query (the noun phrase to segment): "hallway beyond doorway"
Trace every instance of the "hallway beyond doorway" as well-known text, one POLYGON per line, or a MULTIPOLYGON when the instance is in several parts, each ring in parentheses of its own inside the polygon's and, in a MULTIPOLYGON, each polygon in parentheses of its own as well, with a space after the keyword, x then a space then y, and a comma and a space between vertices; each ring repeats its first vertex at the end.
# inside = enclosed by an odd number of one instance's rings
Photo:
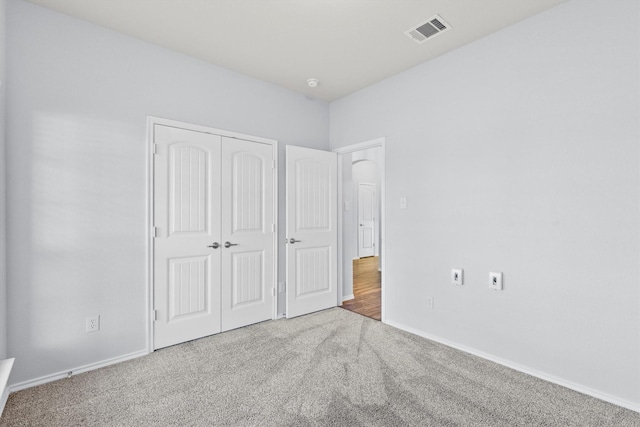
POLYGON ((373 256, 353 260, 353 283, 354 299, 343 302, 342 308, 376 320, 381 320, 381 274, 378 269, 379 263, 379 257, 373 256))

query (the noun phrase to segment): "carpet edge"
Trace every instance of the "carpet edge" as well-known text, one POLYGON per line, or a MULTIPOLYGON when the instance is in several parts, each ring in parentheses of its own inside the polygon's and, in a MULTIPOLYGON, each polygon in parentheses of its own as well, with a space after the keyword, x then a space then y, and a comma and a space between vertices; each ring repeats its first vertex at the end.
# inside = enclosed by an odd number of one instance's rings
POLYGON ((139 351, 92 363, 69 369, 64 371, 46 375, 33 379, 14 384, 8 385, 9 394, 15 392, 33 387, 51 382, 68 377, 70 372, 74 375, 95 370, 112 365, 130 360, 150 354, 146 349, 139 351))
POLYGON ((426 333, 398 322, 386 320, 382 322, 396 328, 464 352, 498 364, 514 370, 537 378, 572 390, 618 406, 640 413, 640 403, 636 403, 587 387, 541 372, 526 367, 498 357, 477 350, 431 334, 426 333))

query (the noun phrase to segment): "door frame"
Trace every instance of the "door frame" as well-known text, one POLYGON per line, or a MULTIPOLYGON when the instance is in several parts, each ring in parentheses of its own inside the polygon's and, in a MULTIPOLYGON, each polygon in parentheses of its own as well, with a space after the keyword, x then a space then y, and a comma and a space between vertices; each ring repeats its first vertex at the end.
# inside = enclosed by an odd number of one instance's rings
MULTIPOLYGON (((153 220, 154 216, 154 125, 161 125, 216 135, 270 145, 273 152, 273 206, 274 212, 273 267, 273 285, 276 292, 278 288, 278 202, 279 198, 278 189, 278 141, 256 136, 168 119, 152 116, 147 116, 146 135, 146 168, 147 172, 146 205, 146 267, 146 306, 145 310, 146 326, 146 349, 148 355, 154 351, 154 323, 155 319, 154 306, 154 247, 155 229, 153 220)), ((278 292, 273 298, 272 319, 277 319, 278 292)))
POLYGON ((343 178, 342 167, 344 155, 355 152, 380 147, 380 160, 378 166, 380 181, 380 192, 379 196, 380 210, 380 223, 379 250, 381 274, 381 321, 386 323, 386 297, 388 290, 385 278, 386 274, 386 227, 385 200, 386 194, 385 177, 386 141, 385 137, 381 137, 375 139, 333 149, 338 155, 338 217, 337 221, 338 229, 338 305, 341 306, 343 296, 344 248, 345 244, 343 218, 344 205, 343 178))

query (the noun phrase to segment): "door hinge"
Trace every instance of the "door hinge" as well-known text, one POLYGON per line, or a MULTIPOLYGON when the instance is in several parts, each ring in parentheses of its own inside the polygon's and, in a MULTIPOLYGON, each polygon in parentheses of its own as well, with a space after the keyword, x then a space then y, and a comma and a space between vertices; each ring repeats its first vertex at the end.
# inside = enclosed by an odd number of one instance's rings
POLYGON ((276 164, 275 160, 272 160, 272 169, 275 169, 276 164))
POLYGON ((274 288, 276 287, 272 288, 272 296, 274 296, 275 298, 276 294, 276 288, 274 288))
POLYGON ((271 232, 275 232, 276 231, 275 228, 275 224, 272 224, 271 228, 271 232))
POLYGON ((156 155, 158 154, 158 150, 157 145, 155 142, 152 146, 152 152, 155 156, 156 155))
POLYGON ((158 321, 158 310, 154 310, 153 317, 153 321, 158 321))
POLYGON ((152 236, 155 238, 159 237, 158 236, 158 227, 154 227, 156 226, 152 227, 152 236))

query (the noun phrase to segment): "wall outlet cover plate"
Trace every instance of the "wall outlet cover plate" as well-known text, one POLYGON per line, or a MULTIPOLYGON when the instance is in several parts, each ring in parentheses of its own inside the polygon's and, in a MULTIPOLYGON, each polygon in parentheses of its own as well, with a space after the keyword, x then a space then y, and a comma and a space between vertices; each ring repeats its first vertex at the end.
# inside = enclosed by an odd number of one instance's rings
POLYGON ((463 269, 452 269, 451 272, 451 283, 455 285, 463 285, 463 269))
POLYGON ((495 290, 501 290, 503 289, 502 282, 502 272, 490 272, 489 277, 489 288, 495 290))
POLYGON ((100 327, 100 316, 99 315, 86 318, 86 328, 85 328, 87 333, 99 331, 100 327))

